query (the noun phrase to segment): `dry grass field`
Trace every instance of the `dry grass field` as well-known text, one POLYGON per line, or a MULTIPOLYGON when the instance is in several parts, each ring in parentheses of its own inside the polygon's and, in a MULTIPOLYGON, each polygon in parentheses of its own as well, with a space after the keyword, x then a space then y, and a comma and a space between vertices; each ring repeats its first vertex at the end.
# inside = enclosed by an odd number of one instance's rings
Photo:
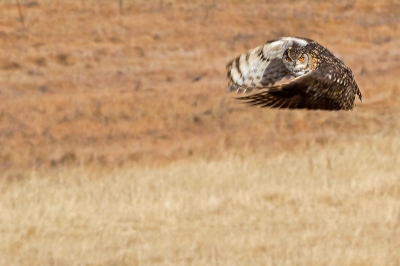
POLYGON ((0 265, 352 265, 400 265, 400 47, 400 5, 395 1, 340 0, 336 1, 186 1, 182 0, 136 1, 99 0, 79 1, 20 0, 21 17, 15 0, 0 0, 0 265), (292 111, 252 108, 236 102, 226 92, 225 64, 240 53, 278 36, 303 36, 314 39, 326 46, 352 69, 364 97, 353 112, 292 111))
POLYGON ((273 157, 253 156, 243 159, 231 158, 221 161, 192 160, 186 163, 175 163, 159 168, 139 167, 92 173, 83 168, 66 168, 44 173, 34 172, 22 179, 2 180, 0 184, 1 224, 0 265, 400 265, 400 172, 397 152, 400 148, 400 141, 385 137, 371 139, 368 143, 357 141, 351 146, 327 146, 323 148, 311 148, 301 154, 284 153, 273 157))

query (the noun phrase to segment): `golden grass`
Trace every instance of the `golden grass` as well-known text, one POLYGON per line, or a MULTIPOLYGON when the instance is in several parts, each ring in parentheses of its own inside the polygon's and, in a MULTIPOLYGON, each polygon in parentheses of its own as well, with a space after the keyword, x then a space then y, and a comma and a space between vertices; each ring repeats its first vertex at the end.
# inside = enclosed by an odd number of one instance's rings
POLYGON ((348 145, 342 144, 319 146, 314 145, 300 153, 283 153, 272 157, 258 155, 242 158, 235 157, 219 161, 206 161, 199 158, 158 168, 140 167, 120 169, 95 174, 84 167, 44 173, 34 172, 25 177, 9 179, 5 177, 0 180, 0 265, 398 265, 400 261, 400 176, 398 151, 400 147, 399 135, 375 137, 367 140, 358 140, 348 145))

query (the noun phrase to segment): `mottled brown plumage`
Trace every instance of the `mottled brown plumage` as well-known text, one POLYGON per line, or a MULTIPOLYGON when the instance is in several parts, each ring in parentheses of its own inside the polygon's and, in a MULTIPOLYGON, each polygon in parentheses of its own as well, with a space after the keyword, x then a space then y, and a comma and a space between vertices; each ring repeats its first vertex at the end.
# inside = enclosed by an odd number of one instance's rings
POLYGON ((312 40, 304 38, 286 37, 271 41, 244 54, 231 61, 227 66, 229 83, 227 91, 248 92, 259 89, 259 92, 248 96, 236 98, 252 105, 258 105, 262 107, 318 110, 352 110, 355 105, 355 96, 362 97, 351 70, 347 66, 324 47, 312 40), (280 79, 293 77, 295 78, 286 83, 275 85, 280 79))

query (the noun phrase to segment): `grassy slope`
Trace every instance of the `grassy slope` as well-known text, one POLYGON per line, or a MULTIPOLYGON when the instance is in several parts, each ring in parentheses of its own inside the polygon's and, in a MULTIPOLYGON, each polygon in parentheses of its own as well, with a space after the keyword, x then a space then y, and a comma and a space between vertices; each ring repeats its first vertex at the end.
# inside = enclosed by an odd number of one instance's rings
POLYGON ((120 14, 117 1, 88 2, 84 1, 39 1, 37 5, 23 6, 26 27, 22 29, 14 2, 0 7, 0 146, 0 169, 6 170, 56 167, 60 165, 99 165, 109 167, 134 164, 166 163, 193 155, 220 158, 232 152, 242 153, 243 147, 251 151, 257 149, 279 152, 302 147, 313 141, 323 144, 335 141, 350 141, 355 138, 398 132, 399 100, 399 53, 400 37, 399 6, 385 1, 360 1, 310 2, 306 1, 273 3, 245 2, 189 2, 185 1, 125 2, 124 14, 120 14), (364 97, 354 112, 317 112, 262 110, 247 107, 233 100, 231 95, 226 94, 226 63, 237 55, 272 38, 298 35, 310 37, 326 46, 353 70, 364 97))
POLYGON ((350 146, 326 146, 322 148, 312 148, 300 154, 284 153, 273 157, 253 156, 240 159, 235 157, 220 161, 191 160, 186 163, 178 163, 159 168, 140 167, 100 173, 90 173, 84 169, 68 169, 44 174, 36 172, 20 180, 0 180, 0 229, 2 236, 0 247, 0 264, 5 265, 396 265, 400 259, 398 251, 400 246, 400 181, 399 160, 396 154, 400 147, 398 136, 370 140, 366 143, 362 141, 356 141, 350 146))

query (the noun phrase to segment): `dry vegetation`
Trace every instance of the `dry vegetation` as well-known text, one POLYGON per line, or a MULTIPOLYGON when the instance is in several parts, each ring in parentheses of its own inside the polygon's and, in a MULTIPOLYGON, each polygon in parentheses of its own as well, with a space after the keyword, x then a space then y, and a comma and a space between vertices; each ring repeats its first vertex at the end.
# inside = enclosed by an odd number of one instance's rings
POLYGON ((394 1, 282 1, 275 3, 248 1, 99 1, 20 1, 23 24, 15 1, 2 0, 0 4, 0 188, 0 265, 359 265, 400 265, 400 129, 400 75, 400 6, 394 1), (277 36, 305 36, 319 41, 352 68, 364 98, 353 112, 315 112, 260 109, 241 105, 226 94, 225 64, 236 55, 277 36))
POLYGON ((385 137, 371 139, 367 144, 356 140, 353 146, 327 146, 323 148, 311 148, 301 154, 285 153, 269 158, 254 155, 245 159, 231 158, 221 161, 192 160, 186 163, 176 163, 160 168, 137 167, 97 173, 89 172, 84 168, 66 168, 44 173, 34 172, 23 178, 0 181, 0 216, 2 240, 0 244, 0 265, 398 265, 400 261, 400 173, 397 152, 400 148, 400 141, 385 137))

